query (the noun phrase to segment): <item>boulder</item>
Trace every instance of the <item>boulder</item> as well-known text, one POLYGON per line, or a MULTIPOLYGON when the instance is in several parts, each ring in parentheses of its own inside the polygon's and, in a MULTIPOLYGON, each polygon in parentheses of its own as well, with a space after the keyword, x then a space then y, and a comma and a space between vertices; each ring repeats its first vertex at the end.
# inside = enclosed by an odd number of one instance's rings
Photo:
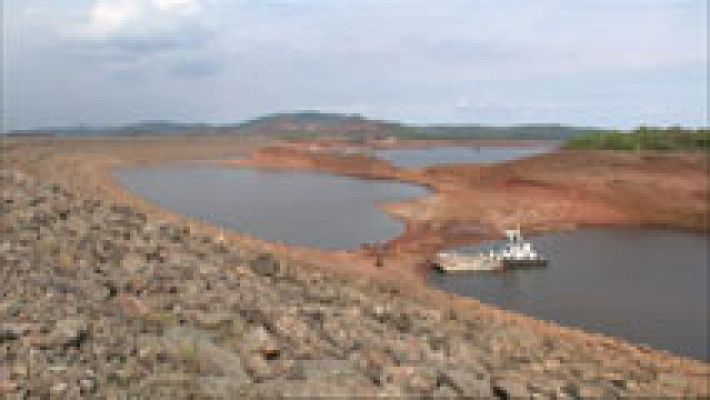
POLYGON ((494 381, 493 387, 493 392, 497 397, 505 399, 531 398, 531 393, 528 388, 527 382, 519 377, 511 377, 509 378, 498 379, 494 381))
POLYGON ((172 358, 188 363, 197 370, 205 374, 228 377, 236 384, 245 384, 251 382, 239 356, 225 348, 214 343, 208 334, 191 328, 181 327, 174 327, 165 332, 163 339, 164 348, 172 358))
POLYGON ((278 357, 281 350, 278 341, 262 326, 258 326, 245 333, 240 344, 240 350, 243 354, 254 353, 258 353, 263 359, 274 359, 278 357))
POLYGON ((488 398, 493 397, 494 393, 489 380, 484 378, 478 373, 474 371, 456 370, 447 370, 440 373, 439 379, 443 385, 451 386, 459 395, 466 397, 479 398, 488 398))
POLYGON ((50 343, 57 346, 70 347, 79 347, 88 337, 88 324, 83 319, 64 319, 56 322, 54 329, 50 334, 50 343))
POLYGON ((280 269, 280 265, 279 261, 275 259, 272 255, 267 253, 259 254, 256 259, 250 261, 249 264, 254 271, 258 274, 266 276, 274 277, 279 273, 280 269))
POLYGON ((381 381, 384 386, 392 385, 401 388, 405 393, 412 394, 431 394, 437 386, 437 373, 432 367, 418 366, 388 366, 383 369, 381 381))

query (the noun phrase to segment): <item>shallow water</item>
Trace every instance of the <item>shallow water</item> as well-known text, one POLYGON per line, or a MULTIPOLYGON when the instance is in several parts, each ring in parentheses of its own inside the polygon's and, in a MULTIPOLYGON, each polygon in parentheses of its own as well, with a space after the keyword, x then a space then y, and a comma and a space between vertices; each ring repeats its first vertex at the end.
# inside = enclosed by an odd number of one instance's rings
POLYGON ((483 147, 479 148, 463 147, 452 147, 437 147, 426 149, 397 149, 379 150, 375 153, 377 157, 391 162, 398 167, 409 168, 415 168, 426 167, 434 165, 454 163, 470 163, 483 164, 500 163, 528 157, 553 151, 555 147, 549 146, 504 147, 483 147))
POLYGON ((163 167, 126 169, 116 173, 120 182, 130 190, 168 209, 227 228, 266 240, 304 246, 324 248, 353 248, 362 244, 393 239, 403 231, 403 225, 375 207, 377 203, 395 202, 427 194, 428 190, 418 186, 393 182, 369 181, 316 173, 290 172, 271 172, 253 170, 190 166, 161 166, 163 167))
MULTIPOLYGON (((634 342, 698 359, 708 361, 708 236, 682 232, 630 230, 619 231, 601 230, 586 230, 536 237, 531 241, 552 260, 546 269, 510 271, 505 273, 468 273, 461 275, 432 274, 431 283, 446 291, 477 298, 484 302, 544 319, 624 338, 634 342)), ((490 244, 467 248, 468 252, 490 248, 490 244)))

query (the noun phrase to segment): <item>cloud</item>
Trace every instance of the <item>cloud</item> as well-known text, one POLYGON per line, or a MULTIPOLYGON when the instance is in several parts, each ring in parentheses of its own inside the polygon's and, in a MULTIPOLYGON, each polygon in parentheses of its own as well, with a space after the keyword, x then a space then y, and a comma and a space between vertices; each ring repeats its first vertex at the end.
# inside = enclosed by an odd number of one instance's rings
POLYGON ((200 0, 96 0, 82 22, 70 28, 70 38, 94 54, 96 58, 125 59, 138 58, 177 50, 203 47, 214 34, 201 20, 203 8, 200 0))
POLYGON ((500 124, 531 121, 615 125, 666 123, 707 124, 707 0, 542 0, 531 2, 516 0, 181 0, 11 0, 3 3, 6 119, 8 126, 56 125, 77 120, 98 124, 122 122, 140 118, 155 119, 186 118, 233 122, 273 111, 317 108, 345 112, 358 111, 374 117, 419 122, 483 122, 500 124))
POLYGON ((168 28, 187 19, 198 16, 202 8, 199 0, 97 0, 89 12, 88 20, 84 30, 84 34, 95 37, 106 37, 116 34, 124 34, 129 30, 153 31, 168 28))

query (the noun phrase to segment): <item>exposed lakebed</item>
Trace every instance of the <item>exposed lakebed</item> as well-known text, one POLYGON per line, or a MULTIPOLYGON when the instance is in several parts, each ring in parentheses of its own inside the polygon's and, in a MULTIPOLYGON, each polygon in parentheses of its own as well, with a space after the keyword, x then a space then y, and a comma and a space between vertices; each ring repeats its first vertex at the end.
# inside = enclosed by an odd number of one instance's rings
POLYGON ((394 182, 361 180, 324 174, 297 172, 269 172, 260 170, 178 165, 125 169, 117 172, 120 182, 130 190, 168 209, 265 240, 303 246, 333 249, 354 248, 362 244, 393 239, 403 231, 403 224, 377 208, 377 204, 400 201, 427 194, 428 190, 419 186, 394 182))
POLYGON ((375 152, 376 157, 392 162, 395 166, 403 168, 417 168, 443 164, 460 163, 489 164, 500 163, 546 153, 556 150, 553 146, 495 147, 466 147, 445 146, 423 149, 395 149, 379 150, 375 152))
MULTIPOLYGON (((488 303, 536 317, 607 334, 701 360, 708 361, 708 236, 704 235, 670 231, 621 230, 586 230, 539 236, 532 239, 533 244, 551 258, 551 264, 545 269, 523 270, 500 273, 432 274, 431 283, 438 288, 461 295, 474 297, 488 303)), ((486 251, 493 243, 487 243, 482 245, 463 249, 463 251, 486 251)))

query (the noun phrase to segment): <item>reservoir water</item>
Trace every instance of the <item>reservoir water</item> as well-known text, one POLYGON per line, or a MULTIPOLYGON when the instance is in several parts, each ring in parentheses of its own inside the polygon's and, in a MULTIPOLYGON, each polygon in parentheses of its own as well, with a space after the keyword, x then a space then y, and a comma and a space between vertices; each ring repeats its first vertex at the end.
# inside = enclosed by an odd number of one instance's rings
MULTIPOLYGON (((710 359, 708 355, 708 236, 683 232, 632 230, 586 230, 535 237, 530 241, 551 259, 551 264, 544 269, 510 271, 503 273, 432 274, 431 282, 442 290, 476 298, 488 303, 543 319, 623 338, 641 344, 706 361, 710 359)), ((465 248, 464 251, 483 251, 491 247, 492 242, 478 246, 465 248)))
MULTIPOLYGON (((585 230, 538 236, 531 241, 552 261, 548 268, 500 273, 432 274, 430 283, 441 289, 543 319, 623 338, 641 344, 710 362, 708 354, 708 236, 683 232, 634 230, 585 230)), ((403 225, 378 209, 375 205, 427 195, 428 190, 418 186, 395 182, 371 181, 315 173, 281 172, 186 165, 172 165, 159 167, 126 169, 116 172, 120 182, 130 190, 168 209, 265 240, 303 246, 334 249, 354 248, 362 244, 392 239, 402 233, 403 225)), ((487 243, 463 250, 478 252, 500 243, 487 243)), ((520 149, 505 149, 520 155, 520 149)), ((445 162, 462 162, 451 157, 445 162)))
POLYGON ((425 149, 389 149, 376 151, 376 157, 392 162, 395 166, 406 168, 418 168, 442 164, 459 163, 469 163, 484 164, 500 163, 528 157, 553 151, 556 147, 550 146, 506 147, 482 147, 478 148, 466 147, 437 147, 425 149))
POLYGON ((376 208, 377 203, 395 202, 427 194, 428 190, 418 186, 394 182, 360 180, 323 174, 296 172, 277 172, 211 167, 170 165, 158 167, 119 170, 117 176, 120 182, 130 190, 168 209, 220 226, 270 241, 320 248, 354 248, 362 244, 393 239, 403 231, 403 224, 376 208))

